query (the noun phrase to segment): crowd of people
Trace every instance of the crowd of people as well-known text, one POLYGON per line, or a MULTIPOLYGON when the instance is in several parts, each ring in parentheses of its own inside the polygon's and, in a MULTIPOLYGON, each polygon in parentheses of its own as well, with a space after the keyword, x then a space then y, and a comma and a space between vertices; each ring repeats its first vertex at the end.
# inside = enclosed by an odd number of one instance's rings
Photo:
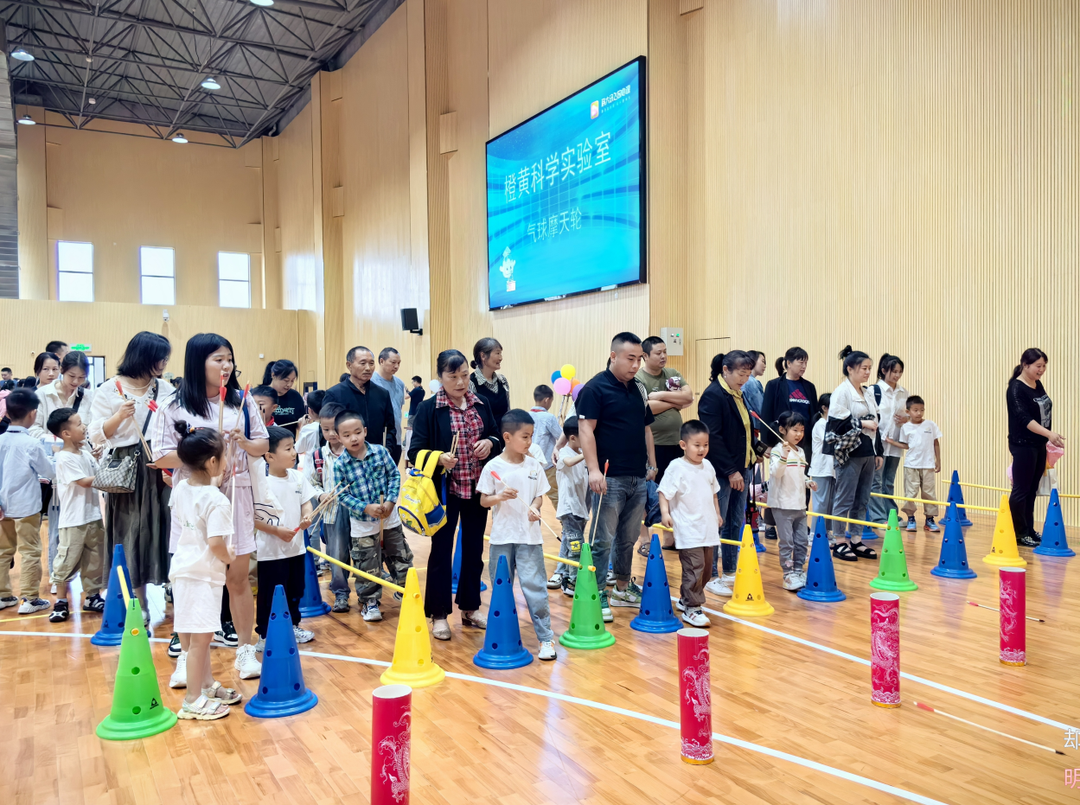
MULTIPOLYGON (((90 389, 87 356, 54 341, 35 359, 33 375, 16 385, 6 367, 0 381, 0 606, 25 615, 50 609, 49 621, 64 622, 80 602, 70 600, 69 582, 81 576, 84 613, 100 613, 114 547, 122 545, 131 587, 150 625, 146 586, 165 584, 174 633, 167 652, 178 661, 170 684, 187 690, 180 716, 203 720, 222 718, 241 695, 212 678, 210 643, 236 647, 234 667, 241 680, 258 677, 275 588, 283 587, 298 643, 315 638, 301 623, 307 537, 334 559, 401 586, 414 558, 398 509, 402 460, 424 470, 439 491, 444 520, 431 533, 424 604, 435 640, 451 640, 450 616, 456 604, 463 628, 486 628, 480 590, 490 509, 490 564, 502 557, 523 591, 543 660, 557 659, 550 619, 549 590, 573 596, 578 570, 563 560, 547 578, 540 521, 545 496, 561 524, 560 558, 574 561, 587 539, 600 576, 602 619, 613 621, 612 607, 640 608, 643 593, 631 574, 635 543, 646 554, 651 527, 662 524, 683 568, 678 608, 687 624, 706 627, 705 594, 732 595, 738 548, 744 521, 757 519, 762 501, 766 537, 777 539, 785 590, 805 586, 809 503, 815 513, 886 525, 902 458, 904 497, 936 500, 935 475, 941 471, 940 429, 927 416, 927 402, 900 385, 905 363, 890 353, 878 360, 875 384, 871 356, 847 346, 840 354, 842 381, 822 396, 806 376, 809 354, 795 346, 775 362, 777 377, 761 385, 768 362, 762 352, 735 350, 713 357, 708 385, 698 396, 668 361, 664 340, 621 332, 612 339, 607 367, 585 382, 566 416, 551 413, 555 393, 544 383, 534 387, 532 408, 514 408, 502 368, 503 346, 492 337, 476 342, 471 360, 455 348, 436 356, 437 388, 427 397, 421 376, 402 383, 398 351, 353 346, 338 384, 302 395, 294 388, 300 371, 287 359, 268 362, 260 386, 242 392, 231 342, 213 332, 195 335, 186 343, 182 377, 164 381, 172 346, 165 336, 141 331, 130 340, 113 377, 90 389), (20 598, 9 579, 16 551, 20 559, 20 598), (48 571, 51 600, 42 597, 42 572, 48 571), (42 517, 48 521, 47 551, 42 556, 42 517), (453 586, 455 544, 460 552, 456 592, 453 586), (697 399, 697 419, 683 418, 697 399)), ((1039 545, 1032 514, 1049 444, 1061 449, 1065 440, 1052 430, 1051 402, 1040 381, 1048 361, 1043 351, 1028 349, 1007 386, 1009 448, 1013 456, 1012 514, 1019 545, 1039 545)), ((859 524, 830 521, 827 531, 836 560, 876 560, 859 524)), ((353 586, 362 620, 382 621, 382 585, 357 575, 353 586)), ((335 613, 351 610, 348 575, 334 564, 329 583, 335 613)), ((924 504, 924 529, 938 532, 936 505, 924 504)), ((908 531, 917 530, 916 504, 904 502, 908 531)))

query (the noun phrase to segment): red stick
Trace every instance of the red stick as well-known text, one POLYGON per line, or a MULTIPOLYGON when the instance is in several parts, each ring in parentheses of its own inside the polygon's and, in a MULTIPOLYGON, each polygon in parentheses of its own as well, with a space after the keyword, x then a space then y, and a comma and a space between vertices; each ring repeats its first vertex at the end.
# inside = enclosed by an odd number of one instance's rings
MULTIPOLYGON (((1000 612, 999 608, 994 608, 979 604, 968 600, 968 604, 975 607, 987 609, 991 611, 1000 612)), ((1042 619, 1031 616, 1025 616, 1027 620, 1043 623, 1047 622, 1043 619, 1042 619)))
POLYGON ((950 714, 920 702, 914 702, 917 708, 944 716, 998 735, 1004 737, 1021 742, 1040 749, 1053 752, 1059 755, 1065 755, 1064 752, 1014 736, 950 714))

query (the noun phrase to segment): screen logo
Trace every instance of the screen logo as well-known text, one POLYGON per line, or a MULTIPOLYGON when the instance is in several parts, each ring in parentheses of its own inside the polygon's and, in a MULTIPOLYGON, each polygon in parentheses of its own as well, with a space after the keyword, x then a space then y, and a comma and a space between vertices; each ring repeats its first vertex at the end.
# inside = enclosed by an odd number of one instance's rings
POLYGON ((590 119, 596 119, 599 115, 600 111, 599 107, 600 107, 599 101, 592 101, 590 108, 590 119))

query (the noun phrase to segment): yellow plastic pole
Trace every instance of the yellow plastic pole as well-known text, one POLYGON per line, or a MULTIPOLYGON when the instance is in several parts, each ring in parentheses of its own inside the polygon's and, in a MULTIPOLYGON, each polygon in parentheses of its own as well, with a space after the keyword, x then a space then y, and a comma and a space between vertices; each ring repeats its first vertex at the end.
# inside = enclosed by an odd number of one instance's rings
POLYGON ((1007 488, 963 482, 957 481, 959 486, 966 487, 1003 492, 1011 492, 1011 489, 1007 488))
MULTIPOLYGON (((832 515, 818 514, 808 510, 807 517, 821 517, 827 519, 853 524, 866 526, 878 529, 882 528, 881 524, 867 521, 847 518, 832 515)), ((769 504, 760 502, 754 505, 766 508, 770 508, 769 504)))
MULTIPOLYGON (((946 501, 940 501, 920 499, 875 493, 871 493, 871 496, 881 498, 943 506, 947 508, 950 504, 946 501)), ((997 508, 973 505, 965 503, 961 508, 968 509, 986 511, 997 513, 1000 510, 997 508)))
POLYGON ((308 551, 340 567, 350 573, 354 574, 403 594, 405 593, 405 588, 353 567, 311 547, 307 547, 308 551))
MULTIPOLYGON (((743 542, 723 539, 718 540, 723 544, 728 544, 736 546, 741 546, 743 542)), ((649 527, 651 528, 655 528, 673 533, 673 529, 667 527, 659 523, 649 527)), ((644 526, 644 521, 641 522, 644 526)))
MULTIPOLYGON (((583 568, 581 564, 570 559, 543 553, 544 557, 550 560, 563 563, 579 569, 583 568)), ((595 566, 589 566, 588 569, 594 573, 596 569, 595 566)), ((483 539, 490 541, 490 536, 485 535, 483 539)))
POLYGON ((125 603, 125 609, 130 608, 130 594, 127 585, 124 572, 118 570, 117 576, 125 603))

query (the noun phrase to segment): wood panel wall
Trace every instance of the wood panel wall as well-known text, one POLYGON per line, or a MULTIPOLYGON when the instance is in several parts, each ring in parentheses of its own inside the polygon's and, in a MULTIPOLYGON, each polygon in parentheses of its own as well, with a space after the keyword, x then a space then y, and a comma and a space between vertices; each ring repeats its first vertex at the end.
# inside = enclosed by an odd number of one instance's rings
MULTIPOLYGON (((17 125, 17 166, 19 249, 19 296, 23 299, 49 299, 49 269, 47 220, 45 127, 40 125, 29 126, 17 125)), ((39 107, 26 107, 16 106, 16 119, 28 113, 36 120, 44 120, 44 111, 39 107)))

